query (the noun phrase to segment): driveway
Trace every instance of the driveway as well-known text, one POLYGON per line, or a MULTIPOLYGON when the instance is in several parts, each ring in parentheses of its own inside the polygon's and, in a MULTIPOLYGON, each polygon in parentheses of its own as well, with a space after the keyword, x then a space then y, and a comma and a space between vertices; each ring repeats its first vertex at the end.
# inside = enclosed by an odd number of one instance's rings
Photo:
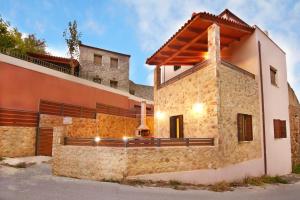
POLYGON ((299 200, 300 196, 300 182, 288 185, 279 185, 263 187, 243 188, 238 188, 231 192, 224 192, 220 193, 202 190, 192 190, 182 191, 166 188, 158 188, 136 187, 124 185, 120 185, 115 183, 105 183, 94 181, 82 180, 63 177, 56 177, 51 175, 51 170, 49 164, 39 164, 23 169, 17 169, 9 167, 0 166, 0 200, 74 200, 92 200, 96 199, 107 200, 148 200, 152 199, 159 200, 182 200, 195 199, 233 200, 247 199, 251 200, 260 199, 268 199, 277 200, 281 199, 288 200, 299 200))

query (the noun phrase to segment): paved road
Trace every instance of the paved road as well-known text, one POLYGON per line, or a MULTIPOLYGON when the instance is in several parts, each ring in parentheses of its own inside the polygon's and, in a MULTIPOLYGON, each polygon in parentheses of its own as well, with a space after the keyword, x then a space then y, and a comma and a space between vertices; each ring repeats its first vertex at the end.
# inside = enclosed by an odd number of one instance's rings
POLYGON ((199 190, 180 191, 166 188, 159 188, 135 187, 110 183, 103 183, 95 181, 80 180, 62 177, 57 177, 51 176, 51 170, 48 164, 41 164, 24 169, 18 169, 2 167, 0 169, 0 200, 74 200, 136 200, 186 200, 201 199, 210 200, 208 199, 221 200, 248 199, 254 200, 258 199, 287 200, 300 200, 300 182, 291 185, 269 186, 265 188, 239 188, 232 192, 225 192, 221 193, 199 190))

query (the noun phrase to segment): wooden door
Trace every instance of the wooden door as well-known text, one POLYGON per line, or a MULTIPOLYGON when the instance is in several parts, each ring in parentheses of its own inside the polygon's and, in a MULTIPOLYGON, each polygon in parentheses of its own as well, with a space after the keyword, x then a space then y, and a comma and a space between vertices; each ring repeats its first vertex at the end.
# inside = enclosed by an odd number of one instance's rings
POLYGON ((53 136, 53 128, 39 128, 38 136, 37 141, 37 155, 50 156, 52 156, 52 152, 53 136))
POLYGON ((180 115, 176 116, 171 116, 170 119, 170 138, 184 138, 184 136, 183 129, 184 131, 183 124, 183 115, 180 115))

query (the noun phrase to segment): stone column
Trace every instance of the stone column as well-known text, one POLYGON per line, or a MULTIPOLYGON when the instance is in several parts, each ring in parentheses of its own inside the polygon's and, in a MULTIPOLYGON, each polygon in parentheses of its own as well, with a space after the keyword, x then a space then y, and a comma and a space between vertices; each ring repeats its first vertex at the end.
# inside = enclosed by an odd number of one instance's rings
POLYGON ((65 128, 62 126, 58 127, 54 127, 53 130, 53 138, 52 151, 52 155, 54 155, 57 147, 60 145, 62 145, 64 142, 64 134, 65 128))
POLYGON ((216 63, 214 64, 218 65, 221 63, 220 50, 220 28, 217 24, 213 24, 209 27, 208 28, 208 56, 211 62, 212 63, 216 63))

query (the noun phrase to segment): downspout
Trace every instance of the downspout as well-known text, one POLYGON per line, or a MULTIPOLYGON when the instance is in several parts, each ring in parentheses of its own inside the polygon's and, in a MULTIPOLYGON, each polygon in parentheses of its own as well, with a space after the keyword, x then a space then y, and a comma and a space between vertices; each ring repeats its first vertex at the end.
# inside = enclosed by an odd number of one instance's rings
POLYGON ((267 174, 267 161, 266 146, 266 142, 265 125, 265 115, 264 102, 264 98, 263 81, 262 64, 261 48, 261 44, 259 40, 258 43, 258 48, 259 58, 260 76, 261 93, 262 111, 262 116, 263 124, 262 122, 263 128, 263 139, 264 161, 264 172, 266 176, 267 174))

